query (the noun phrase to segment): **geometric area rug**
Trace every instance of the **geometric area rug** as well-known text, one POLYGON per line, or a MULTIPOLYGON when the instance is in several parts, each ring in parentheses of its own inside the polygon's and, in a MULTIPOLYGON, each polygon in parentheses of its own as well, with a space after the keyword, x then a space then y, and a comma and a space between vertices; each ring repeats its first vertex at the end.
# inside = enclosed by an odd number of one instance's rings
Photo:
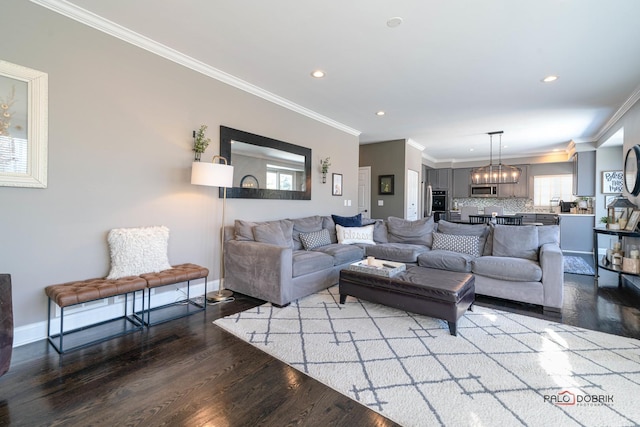
POLYGON ((596 275, 593 269, 583 258, 575 256, 568 256, 566 255, 563 257, 564 261, 564 272, 567 273, 586 275, 596 275))
POLYGON ((215 321, 217 325, 330 387, 404 426, 516 426, 624 426, 640 424, 640 341, 511 313, 476 306, 459 320, 456 337, 450 335, 446 322, 349 297, 344 305, 339 304, 338 286, 298 300, 284 309, 267 304, 215 321))

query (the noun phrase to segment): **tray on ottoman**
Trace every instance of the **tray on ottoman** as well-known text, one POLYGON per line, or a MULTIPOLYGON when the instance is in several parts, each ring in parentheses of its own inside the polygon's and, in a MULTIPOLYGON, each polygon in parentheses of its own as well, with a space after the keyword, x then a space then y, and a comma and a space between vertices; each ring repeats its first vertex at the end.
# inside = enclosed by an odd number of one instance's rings
POLYGON ((475 279, 472 274, 420 267, 413 267, 392 277, 384 277, 359 271, 345 269, 340 272, 339 285, 340 303, 344 304, 347 296, 351 296, 369 301, 415 313, 447 320, 451 335, 457 335, 457 321, 465 313, 467 309, 471 310, 475 297, 475 279))
POLYGON ((349 270, 372 274, 387 277, 392 277, 403 271, 405 271, 406 267, 404 263, 395 262, 378 259, 373 259, 370 264, 367 259, 350 264, 348 267, 349 270))

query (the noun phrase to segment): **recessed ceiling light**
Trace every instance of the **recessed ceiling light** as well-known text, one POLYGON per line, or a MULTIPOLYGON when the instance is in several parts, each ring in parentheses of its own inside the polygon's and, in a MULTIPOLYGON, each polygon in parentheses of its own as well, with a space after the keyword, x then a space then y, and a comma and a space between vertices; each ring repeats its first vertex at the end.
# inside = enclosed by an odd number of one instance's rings
POLYGON ((403 20, 401 17, 392 17, 387 21, 387 25, 389 28, 393 28, 397 27, 402 24, 403 20))
POLYGON ((474 151, 474 148, 470 148, 469 151, 472 152, 474 151))
POLYGON ((320 70, 316 70, 311 73, 311 75, 312 77, 317 78, 321 78, 325 77, 326 73, 324 71, 320 70))
POLYGON ((385 111, 379 110, 381 111, 377 111, 376 114, 378 116, 383 116, 385 115, 385 111))
POLYGON ((542 82, 547 83, 553 82, 557 80, 559 77, 555 75, 551 75, 544 77, 542 80, 542 82))

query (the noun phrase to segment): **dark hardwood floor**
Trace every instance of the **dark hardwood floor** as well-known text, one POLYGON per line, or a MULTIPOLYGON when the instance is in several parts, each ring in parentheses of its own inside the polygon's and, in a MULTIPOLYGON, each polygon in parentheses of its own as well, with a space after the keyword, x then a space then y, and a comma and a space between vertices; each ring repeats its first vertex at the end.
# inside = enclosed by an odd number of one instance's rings
MULTIPOLYGON (((236 294, 236 301, 209 307, 206 314, 201 313, 60 356, 44 340, 15 348, 9 372, 0 379, 0 426, 74 425, 87 426, 139 425, 196 426, 206 425, 225 426, 283 426, 294 425, 317 426, 390 426, 396 424, 303 374, 211 324, 214 319, 253 307, 261 301, 236 294)), ((630 283, 618 288, 616 275, 603 271, 598 289, 594 289, 594 277, 565 274, 565 303, 562 318, 548 317, 537 307, 478 297, 477 304, 553 320, 619 335, 640 338, 640 291, 630 283)))

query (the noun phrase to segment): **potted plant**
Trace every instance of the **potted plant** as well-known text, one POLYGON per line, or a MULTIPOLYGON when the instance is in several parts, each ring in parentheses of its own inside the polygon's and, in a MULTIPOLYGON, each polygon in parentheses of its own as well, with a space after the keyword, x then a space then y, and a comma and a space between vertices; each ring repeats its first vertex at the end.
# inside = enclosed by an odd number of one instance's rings
POLYGON ((194 131, 194 137, 195 139, 193 151, 195 152, 195 161, 200 161, 201 155, 206 149, 211 141, 210 138, 206 138, 205 133, 208 127, 202 124, 198 131, 194 131))
POLYGON ((330 157, 326 157, 328 158, 322 159, 320 161, 321 165, 322 179, 322 183, 326 183, 326 174, 328 173, 328 169, 331 164, 330 161, 330 157))

